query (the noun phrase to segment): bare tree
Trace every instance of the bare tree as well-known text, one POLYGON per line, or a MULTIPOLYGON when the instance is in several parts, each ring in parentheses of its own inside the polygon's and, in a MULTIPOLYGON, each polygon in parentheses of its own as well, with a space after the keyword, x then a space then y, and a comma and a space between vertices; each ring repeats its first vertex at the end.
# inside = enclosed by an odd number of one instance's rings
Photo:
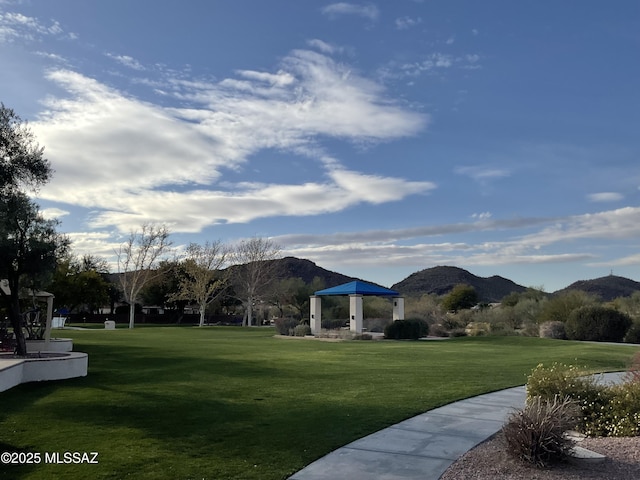
POLYGON ((130 304, 129 328, 134 328, 135 318, 135 306, 141 291, 147 283, 161 275, 163 271, 157 268, 162 256, 168 253, 171 247, 171 243, 168 239, 170 232, 165 225, 156 226, 149 224, 144 224, 139 231, 132 232, 126 243, 122 245, 117 253, 119 278, 125 300, 130 304))
POLYGON ((200 312, 199 326, 204 326, 206 307, 224 292, 227 281, 227 273, 220 270, 227 261, 228 249, 219 241, 211 243, 207 242, 203 245, 192 243, 187 247, 186 257, 182 263, 183 275, 179 282, 179 291, 170 297, 173 300, 193 300, 198 304, 200 312))
POLYGON ((263 295, 267 293, 267 289, 275 279, 277 264, 273 261, 280 256, 281 248, 269 239, 255 237, 248 240, 244 240, 237 245, 232 254, 233 262, 236 265, 232 268, 233 282, 235 290, 246 309, 245 319, 242 324, 251 326, 253 322, 253 311, 254 303, 260 300, 263 295))

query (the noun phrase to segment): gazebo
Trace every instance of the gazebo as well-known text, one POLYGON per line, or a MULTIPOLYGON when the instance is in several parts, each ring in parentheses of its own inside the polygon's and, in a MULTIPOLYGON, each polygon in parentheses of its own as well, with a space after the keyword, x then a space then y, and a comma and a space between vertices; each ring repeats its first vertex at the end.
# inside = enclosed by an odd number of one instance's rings
POLYGON ((350 302, 350 330, 357 333, 362 333, 363 327, 363 319, 362 296, 379 296, 392 298, 393 304, 393 321, 397 320, 404 319, 404 298, 396 291, 365 282, 357 280, 340 285, 322 290, 316 291, 310 298, 310 326, 313 334, 319 333, 321 329, 321 296, 349 296, 350 302))
MULTIPOLYGON (((47 350, 49 349, 51 333, 53 312, 53 307, 54 295, 48 292, 42 291, 34 292, 29 289, 29 294, 35 297, 39 301, 43 301, 47 303, 46 316, 46 324, 44 336, 44 349, 47 350)), ((0 287, 6 296, 11 294, 9 283, 5 278, 0 281, 0 287)))

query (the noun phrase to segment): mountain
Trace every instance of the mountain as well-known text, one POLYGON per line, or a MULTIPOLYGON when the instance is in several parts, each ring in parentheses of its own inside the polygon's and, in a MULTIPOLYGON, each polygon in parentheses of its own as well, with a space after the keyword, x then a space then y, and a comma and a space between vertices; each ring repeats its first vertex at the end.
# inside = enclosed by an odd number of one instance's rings
POLYGON ((640 282, 635 281, 624 277, 611 275, 590 280, 583 280, 575 282, 565 288, 555 292, 554 295, 565 293, 571 290, 579 290, 589 294, 598 296, 602 301, 610 301, 616 298, 630 296, 635 292, 640 290, 640 282))
POLYGON ((330 271, 318 266, 313 262, 305 259, 301 259, 293 257, 284 257, 284 258, 272 261, 277 263, 277 267, 278 277, 282 279, 291 278, 300 278, 307 284, 312 282, 314 278, 319 277, 324 281, 325 287, 323 288, 328 288, 350 282, 358 279, 341 274, 336 272, 330 271))
POLYGON ((440 295, 446 294, 459 284, 466 284, 472 286, 476 291, 481 302, 498 302, 508 294, 514 292, 523 292, 526 288, 500 276, 494 276, 487 278, 479 277, 461 268, 449 266, 438 266, 416 272, 390 288, 406 295, 433 294, 440 295))

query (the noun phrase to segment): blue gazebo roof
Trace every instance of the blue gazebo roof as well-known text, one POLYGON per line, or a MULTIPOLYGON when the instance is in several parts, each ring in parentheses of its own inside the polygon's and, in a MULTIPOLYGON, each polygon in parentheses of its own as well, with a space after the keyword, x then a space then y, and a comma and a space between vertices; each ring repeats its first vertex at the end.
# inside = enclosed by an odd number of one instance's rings
POLYGON ((357 280, 351 282, 315 292, 314 295, 318 296, 337 295, 355 295, 353 294, 368 296, 399 296, 399 292, 362 281, 357 280))

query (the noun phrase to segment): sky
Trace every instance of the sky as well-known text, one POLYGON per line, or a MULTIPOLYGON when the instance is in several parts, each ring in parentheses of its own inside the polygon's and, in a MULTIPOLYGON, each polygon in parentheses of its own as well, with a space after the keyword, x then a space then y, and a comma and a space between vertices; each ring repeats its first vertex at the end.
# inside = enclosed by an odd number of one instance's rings
POLYGON ((46 217, 60 219, 59 231, 69 236, 74 253, 98 255, 113 260, 116 249, 146 222, 168 226, 174 246, 219 241, 230 245, 252 237, 268 238, 281 247, 283 255, 307 259, 324 268, 389 287, 421 269, 442 265, 457 266, 485 278, 496 274, 552 293, 576 281, 614 274, 640 281, 640 3, 635 0, 598 1, 402 0, 367 2, 340 2, 305 0, 0 0, 0 100, 27 121, 56 173, 35 197, 46 217))

